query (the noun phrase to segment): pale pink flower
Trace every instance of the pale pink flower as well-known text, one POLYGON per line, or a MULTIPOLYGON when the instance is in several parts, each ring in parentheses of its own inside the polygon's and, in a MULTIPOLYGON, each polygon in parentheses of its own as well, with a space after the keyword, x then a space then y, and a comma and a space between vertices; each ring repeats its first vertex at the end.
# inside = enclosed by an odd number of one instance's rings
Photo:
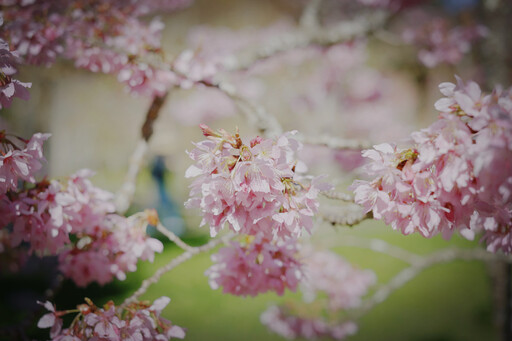
POLYGON ((311 302, 317 298, 318 293, 327 294, 327 306, 332 310, 341 310, 360 307, 363 296, 368 292, 369 287, 376 283, 376 276, 371 270, 360 270, 353 266, 339 255, 329 251, 316 251, 307 249, 302 252, 304 267, 304 278, 301 284, 301 290, 303 293, 305 301, 311 302))
POLYGON ((2 143, 0 150, 0 193, 4 193, 10 190, 15 191, 18 187, 18 181, 23 180, 28 182, 35 183, 35 173, 42 168, 42 164, 45 160, 42 153, 42 144, 51 135, 38 133, 33 135, 29 141, 25 141, 21 147, 16 145, 13 141, 14 137, 9 136, 0 131, 0 140, 2 143))
POLYGON ((44 306, 49 312, 41 317, 37 324, 37 328, 51 328, 50 333, 50 338, 54 338, 61 333, 62 327, 63 322, 59 314, 55 311, 55 306, 48 301, 44 302, 37 302, 44 306))
POLYGON ((44 305, 52 312, 43 316, 37 327, 46 328, 58 324, 58 328, 52 329, 50 336, 52 340, 63 341, 98 340, 121 340, 138 341, 169 340, 174 338, 183 339, 185 335, 185 330, 160 316, 163 310, 171 300, 166 297, 160 297, 151 305, 145 302, 133 302, 122 308, 116 307, 112 301, 107 302, 102 308, 96 307, 90 300, 86 299, 87 304, 77 306, 79 313, 73 320, 70 326, 61 330, 62 320, 58 317, 59 322, 55 322, 57 317, 70 313, 66 311, 56 311, 53 305, 48 301, 44 305))
POLYGON ((500 249, 508 253, 512 250, 510 240, 512 201, 512 90, 495 89, 492 94, 483 94, 475 82, 464 83, 457 76, 457 84, 442 83, 439 88, 446 97, 436 102, 436 109, 441 112, 439 119, 427 128, 411 134, 411 140, 415 144, 413 149, 398 149, 387 146, 376 146, 374 150, 364 152, 363 155, 371 160, 365 169, 369 174, 377 177, 371 181, 356 181, 353 185, 356 203, 363 205, 367 211, 372 211, 375 218, 383 220, 406 235, 417 231, 427 238, 441 232, 446 239, 458 230, 465 238, 473 239, 476 233, 483 232, 489 251, 496 252, 500 249))
POLYGON ((352 321, 336 324, 330 323, 320 318, 305 318, 291 315, 283 308, 275 306, 271 306, 260 316, 260 321, 272 331, 281 336, 287 339, 291 339, 302 338, 311 339, 328 338, 338 340, 342 340, 351 335, 357 333, 357 325, 352 321))
POLYGON ((419 46, 418 58, 425 66, 431 68, 436 66, 441 63, 455 64, 460 61, 463 57, 471 48, 472 43, 486 36, 489 32, 485 27, 476 25, 463 27, 464 26, 451 27, 445 18, 427 18, 423 24, 416 22, 413 28, 406 29, 403 34, 403 38, 405 42, 419 46))
POLYGON ((9 49, 9 45, 4 40, 0 39, 0 109, 9 107, 13 99, 16 97, 26 100, 29 98, 29 93, 27 89, 31 87, 31 83, 24 83, 12 77, 17 73, 16 67, 20 60, 16 52, 9 49))
POLYGON ((254 296, 271 290, 282 296, 285 289, 295 290, 301 275, 300 262, 296 259, 297 249, 296 241, 290 241, 273 243, 259 235, 255 237, 247 236, 242 243, 233 242, 228 246, 223 248, 216 254, 212 255, 212 260, 216 263, 204 273, 209 277, 209 283, 213 290, 223 286, 223 292, 239 296, 254 296))
POLYGON ((208 140, 197 143, 195 149, 188 154, 196 163, 187 170, 186 177, 197 177, 191 185, 190 198, 185 205, 189 208, 200 208, 203 215, 202 225, 209 223, 212 237, 227 224, 233 231, 244 234, 256 235, 262 232, 267 239, 278 238, 299 237, 304 229, 310 231, 312 224, 312 217, 318 210, 317 197, 320 191, 326 190, 331 187, 323 183, 317 178, 307 182, 297 174, 302 164, 295 160, 295 154, 300 147, 299 143, 288 133, 274 139, 255 138, 247 145, 242 142, 238 135, 233 136, 222 130, 215 132, 206 126, 202 126, 203 131, 208 140))

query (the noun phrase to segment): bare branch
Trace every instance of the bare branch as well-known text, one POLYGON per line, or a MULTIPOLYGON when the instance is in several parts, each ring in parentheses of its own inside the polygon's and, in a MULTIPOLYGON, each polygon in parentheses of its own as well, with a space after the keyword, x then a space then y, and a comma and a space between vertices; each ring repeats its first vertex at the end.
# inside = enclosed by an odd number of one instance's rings
POLYGON ((304 136, 299 136, 296 138, 305 144, 316 145, 324 146, 332 149, 357 150, 368 149, 372 147, 372 145, 369 141, 361 140, 344 139, 331 136, 321 135, 316 137, 304 136))
POLYGON ((508 263, 512 263, 512 255, 494 254, 482 249, 449 249, 436 252, 417 261, 411 266, 405 269, 400 272, 386 284, 382 286, 369 298, 365 300, 361 308, 356 311, 356 318, 367 312, 386 299, 396 290, 403 286, 423 271, 428 268, 438 264, 459 260, 471 261, 475 260, 486 261, 504 261, 508 263))
POLYGON ((324 221, 329 223, 334 226, 337 225, 348 226, 350 227, 358 224, 367 219, 372 219, 373 217, 371 213, 365 213, 361 211, 357 211, 348 211, 340 213, 336 213, 332 212, 328 213, 321 212, 317 213, 317 216, 324 221))
POLYGON ((226 242, 234 236, 230 233, 222 237, 211 241, 206 244, 199 247, 195 247, 185 252, 173 259, 167 264, 156 271, 150 278, 146 279, 142 282, 141 287, 134 292, 131 296, 125 299, 125 301, 118 307, 122 308, 129 304, 138 300, 148 289, 151 285, 156 283, 161 277, 163 275, 182 263, 191 258, 195 255, 204 252, 208 251, 214 248, 218 245, 226 242))
POLYGON ((265 108, 254 103, 253 102, 237 93, 236 88, 232 85, 226 82, 220 82, 216 83, 207 81, 201 81, 200 84, 210 87, 218 89, 232 99, 246 115, 249 121, 250 122, 256 125, 261 134, 265 136, 276 136, 281 134, 283 130, 280 124, 274 116, 267 112, 265 108))
POLYGON ((144 163, 144 158, 148 149, 148 142, 153 133, 153 125, 158 117, 167 95, 167 93, 162 96, 155 96, 147 112, 144 124, 142 125, 141 132, 142 139, 138 143, 130 159, 128 170, 125 176, 125 180, 117 194, 115 199, 116 209, 119 214, 124 214, 128 209, 133 199, 136 188, 136 179, 138 174, 144 163))
POLYGON ((321 194, 327 198, 335 200, 345 201, 346 202, 354 202, 354 200, 353 195, 346 193, 339 192, 333 191, 324 191, 319 193, 321 194))
POLYGON ((338 246, 363 248, 382 253, 413 265, 421 264, 423 257, 394 245, 388 243, 380 239, 372 238, 363 238, 349 235, 345 235, 340 239, 333 239, 331 238, 321 242, 324 246, 329 248, 338 246))
POLYGON ((156 226, 157 230, 164 235, 171 241, 175 243, 177 246, 186 251, 191 251, 195 249, 195 248, 187 244, 171 231, 166 228, 159 221, 156 226))

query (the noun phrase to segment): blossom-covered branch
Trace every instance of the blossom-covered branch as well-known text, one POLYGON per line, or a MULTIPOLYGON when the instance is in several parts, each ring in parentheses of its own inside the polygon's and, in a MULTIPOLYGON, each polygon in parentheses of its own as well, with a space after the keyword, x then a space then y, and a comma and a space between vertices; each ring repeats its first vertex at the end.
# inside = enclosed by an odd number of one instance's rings
POLYGON ((447 238, 456 231, 471 240, 478 233, 483 231, 488 250, 492 252, 503 251, 510 254, 512 247, 511 226, 512 222, 512 145, 510 137, 512 133, 512 90, 498 88, 489 94, 483 94, 475 82, 464 84, 459 78, 457 84, 442 83, 439 88, 446 97, 437 101, 435 107, 440 113, 439 119, 429 127, 411 135, 414 146, 408 149, 389 144, 380 144, 362 154, 371 160, 365 169, 370 174, 377 177, 371 181, 357 180, 354 184, 355 202, 364 206, 367 211, 372 211, 374 218, 383 220, 405 234, 417 232, 428 238, 440 232, 447 238))

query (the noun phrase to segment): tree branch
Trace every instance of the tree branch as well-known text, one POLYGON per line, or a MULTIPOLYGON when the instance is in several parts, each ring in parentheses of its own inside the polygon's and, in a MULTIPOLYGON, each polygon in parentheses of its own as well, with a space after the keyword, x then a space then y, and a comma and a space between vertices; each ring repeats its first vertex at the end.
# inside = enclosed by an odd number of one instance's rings
POLYGON ((155 96, 147 112, 146 117, 141 129, 141 137, 130 159, 127 173, 126 173, 124 182, 117 194, 115 199, 116 209, 119 214, 124 214, 128 209, 133 199, 136 187, 136 179, 139 172, 144 163, 144 158, 148 149, 148 142, 153 133, 153 127, 154 123, 158 117, 168 93, 167 93, 162 96, 155 96))
POLYGON ((332 149, 353 150, 359 150, 372 148, 373 144, 368 141, 362 140, 343 139, 331 136, 326 136, 322 135, 317 137, 299 136, 296 138, 305 144, 324 146, 332 149))
POLYGON ((508 263, 512 263, 512 255, 494 254, 482 249, 449 249, 436 252, 417 261, 411 266, 405 269, 400 272, 386 284, 380 287, 369 299, 365 300, 361 308, 356 311, 356 317, 360 317, 380 303, 387 299, 393 292, 403 286, 423 271, 428 268, 438 264, 458 260, 473 261, 471 260, 490 261, 504 261, 508 263))
POLYGON ((333 226, 339 225, 351 227, 358 224, 367 219, 373 219, 373 215, 371 213, 365 213, 361 211, 357 211, 349 212, 347 211, 342 214, 336 213, 328 213, 320 212, 315 215, 324 221, 329 223, 333 226))
POLYGON ((161 276, 170 271, 174 268, 192 257, 197 254, 208 251, 214 248, 218 245, 226 242, 233 237, 233 233, 229 233, 224 236, 220 238, 211 241, 199 247, 195 247, 191 248, 170 261, 169 263, 162 267, 157 270, 150 278, 146 279, 142 282, 141 287, 134 292, 130 297, 126 298, 124 302, 119 306, 122 308, 131 303, 138 301, 139 297, 143 295, 148 289, 151 285, 155 283, 159 280, 161 276))
POLYGON ((156 224, 156 229, 161 233, 167 237, 170 241, 174 242, 177 246, 186 251, 191 251, 195 249, 195 248, 187 244, 171 231, 166 228, 159 221, 157 225, 156 224))

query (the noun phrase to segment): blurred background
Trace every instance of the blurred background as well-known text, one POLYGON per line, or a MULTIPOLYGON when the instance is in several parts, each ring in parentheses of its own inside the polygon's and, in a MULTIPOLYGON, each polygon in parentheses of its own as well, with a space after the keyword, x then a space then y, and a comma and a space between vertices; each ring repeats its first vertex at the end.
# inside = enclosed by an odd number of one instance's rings
MULTIPOLYGON (((436 86, 442 82, 455 82, 454 75, 478 81, 488 90, 495 84, 510 85, 510 3, 506 1, 424 1, 415 7, 407 2, 389 27, 380 33, 327 48, 309 47, 263 61, 250 70, 226 76, 244 96, 262 105, 279 120, 285 130, 297 130, 308 137, 326 135, 379 142, 404 141, 412 131, 425 127, 437 119, 434 102, 441 97, 436 86), (465 39, 466 44, 458 49, 460 56, 437 56, 436 47, 421 42, 421 29, 435 31, 441 38, 443 52, 465 39), (452 38, 450 27, 473 32, 452 38), (439 18, 447 22, 424 28, 439 18)), ((76 69, 70 62, 60 62, 50 68, 27 66, 20 69, 19 80, 32 82, 30 101, 16 101, 2 114, 0 125, 17 135, 27 137, 36 132, 50 132, 52 136, 45 145, 48 172, 51 177, 65 177, 85 167, 97 172, 92 181, 97 186, 116 193, 123 182, 130 156, 136 146, 151 98, 131 96, 113 76, 76 69)), ((422 273, 361 319, 358 333, 348 340, 415 340, 419 341, 478 340, 499 340, 503 290, 499 283, 499 267, 483 263, 461 261, 432 267, 422 273)), ((198 124, 204 123, 231 131, 238 127, 242 137, 249 139, 258 134, 256 127, 250 124, 228 97, 214 89, 195 87, 171 91, 158 118, 146 157, 147 165, 138 176, 136 193, 130 212, 156 207, 163 223, 195 246, 208 241, 208 228, 198 228, 200 219, 197 211, 183 209, 191 182, 183 176, 191 161, 184 151, 193 149, 192 141, 203 140, 198 124)), ((190 48, 204 58, 228 58, 229 54, 264 45, 273 37, 297 30, 306 1, 197 0, 189 7, 161 18, 165 25, 161 42, 166 55, 175 56, 190 48)), ((166 275, 142 297, 150 300, 166 295, 172 300, 163 315, 188 330, 186 340, 280 340, 259 322, 259 316, 271 303, 300 298, 300 294, 288 293, 281 297, 269 293, 252 298, 234 297, 209 288, 204 272, 211 264, 208 254, 201 254, 166 275)), ((319 221, 313 242, 331 248, 359 267, 376 271, 379 283, 385 283, 406 266, 405 262, 360 248, 335 246, 347 235, 381 239, 423 255, 445 247, 479 248, 483 246, 457 237, 445 242, 440 236, 428 240, 416 235, 406 237, 379 222, 366 222, 353 228, 332 226, 319 221)), ((73 307, 87 296, 101 304, 111 299, 117 302, 130 295, 142 281, 181 251, 169 242, 153 264, 139 263, 137 272, 129 274, 125 281, 79 289, 66 280, 54 300, 59 308, 73 307)), ((15 301, 36 301, 54 277, 52 258, 14 275, 2 274, 1 325, 15 324, 27 315, 26 311, 15 312, 15 301)), ((332 151, 322 147, 305 146, 301 156, 313 175, 328 174, 328 180, 342 191, 360 174, 357 169, 361 162, 358 152, 332 151)), ((325 0, 319 12, 322 25, 355 18, 360 11, 348 1, 325 0)), ((45 339, 47 331, 30 331, 34 338, 45 339)))

